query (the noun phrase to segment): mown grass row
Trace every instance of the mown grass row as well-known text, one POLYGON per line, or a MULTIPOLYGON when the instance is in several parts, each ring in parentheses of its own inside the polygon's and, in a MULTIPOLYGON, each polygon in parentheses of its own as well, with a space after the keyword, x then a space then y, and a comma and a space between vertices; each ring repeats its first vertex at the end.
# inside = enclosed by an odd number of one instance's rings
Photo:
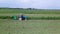
MULTIPOLYGON (((60 20, 60 17, 54 17, 56 16, 52 17, 49 16, 45 17, 29 17, 28 15, 28 20, 41 20, 39 19, 44 20, 42 19, 49 20, 60 20)), ((13 19, 13 16, 0 16, 0 19, 13 19)), ((18 20, 18 15, 17 18, 18 20)))
POLYGON ((49 17, 37 17, 39 18, 34 17, 30 17, 27 19, 34 20, 60 20, 60 17, 51 17, 47 16, 49 17))

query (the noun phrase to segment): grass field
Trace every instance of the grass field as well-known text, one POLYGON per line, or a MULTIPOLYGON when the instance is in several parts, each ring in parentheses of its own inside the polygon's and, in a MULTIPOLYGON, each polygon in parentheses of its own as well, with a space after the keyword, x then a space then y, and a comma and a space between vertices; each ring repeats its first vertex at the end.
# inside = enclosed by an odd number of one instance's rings
MULTIPOLYGON (((5 19, 0 19, 0 34, 60 34, 60 20, 39 20, 41 19, 37 20, 35 18, 35 20, 21 21, 17 20, 5 19)), ((50 16, 48 17, 60 17, 60 10, 29 10, 15 9, 0 9, 0 16, 10 16, 17 15, 17 16, 21 13, 25 13, 23 14, 29 17, 34 18, 46 17, 50 16)))
POLYGON ((60 20, 33 20, 23 21, 13 20, 1 19, 0 20, 0 34, 60 34, 60 20))
POLYGON ((10 14, 18 14, 22 13, 27 14, 60 14, 60 10, 55 10, 57 9, 54 10, 42 9, 31 10, 29 9, 13 9, 15 8, 11 9, 7 8, 3 9, 4 8, 0 9, 0 14, 7 14, 5 13, 10 14))

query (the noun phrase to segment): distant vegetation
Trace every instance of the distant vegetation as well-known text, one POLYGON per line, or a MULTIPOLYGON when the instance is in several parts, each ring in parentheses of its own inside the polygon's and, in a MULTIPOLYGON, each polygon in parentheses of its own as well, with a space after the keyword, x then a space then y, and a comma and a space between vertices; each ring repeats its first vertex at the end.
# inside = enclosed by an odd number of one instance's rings
POLYGON ((53 10, 49 9, 51 10, 47 9, 39 9, 29 8, 25 9, 21 8, 0 8, 0 13, 8 13, 12 14, 10 13, 15 14, 13 13, 18 14, 19 13, 30 14, 60 14, 60 10, 53 10))

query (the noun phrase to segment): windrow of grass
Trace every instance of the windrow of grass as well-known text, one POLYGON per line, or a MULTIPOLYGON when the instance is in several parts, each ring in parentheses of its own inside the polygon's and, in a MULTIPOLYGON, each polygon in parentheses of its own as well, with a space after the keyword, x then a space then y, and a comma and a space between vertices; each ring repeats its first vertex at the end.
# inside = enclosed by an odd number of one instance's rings
MULTIPOLYGON (((44 16, 38 17, 29 17, 28 15, 28 20, 41 20, 39 19, 44 20, 42 19, 49 20, 60 20, 60 16, 58 17, 52 16, 54 17, 49 16, 45 17, 44 16)), ((0 19, 13 19, 13 16, 0 16, 0 19)), ((18 20, 18 15, 17 18, 18 20)))
POLYGON ((47 16, 49 17, 30 17, 27 19, 32 20, 60 20, 60 17, 51 17, 47 16))

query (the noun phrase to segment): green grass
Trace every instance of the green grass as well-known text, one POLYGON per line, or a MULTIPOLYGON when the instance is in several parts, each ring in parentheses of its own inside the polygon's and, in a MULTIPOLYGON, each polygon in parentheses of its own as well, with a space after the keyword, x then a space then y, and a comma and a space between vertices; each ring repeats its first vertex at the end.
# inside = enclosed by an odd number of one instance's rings
MULTIPOLYGON (((35 20, 21 21, 17 20, 5 19, 0 19, 0 34, 60 34, 60 20, 35 20)), ((21 13, 25 13, 23 14, 29 17, 37 18, 44 17, 49 17, 47 16, 52 17, 60 17, 60 10, 29 10, 15 9, 0 9, 0 16, 10 16, 17 15, 17 16, 21 13)))
POLYGON ((0 13, 2 14, 6 13, 4 14, 8 13, 6 14, 18 14, 22 13, 29 14, 60 14, 60 10, 49 10, 45 9, 47 10, 42 9, 36 10, 38 9, 34 10, 31 10, 27 9, 29 10, 21 9, 11 9, 7 8, 3 9, 4 8, 0 9, 0 13))
MULTIPOLYGON (((48 20, 60 20, 60 14, 23 14, 29 17, 27 18, 30 20, 39 20, 43 19, 48 20)), ((12 15, 13 16, 16 15, 18 17, 19 14, 0 14, 0 19, 13 19, 12 15)), ((18 18, 17 17, 17 19, 18 19, 18 18)))
POLYGON ((4 19, 6 20, 0 19, 0 34, 60 34, 60 20, 34 20, 22 21, 14 20, 10 20, 4 19))
MULTIPOLYGON (((48 19, 55 20, 59 20, 60 18, 60 14, 23 14, 28 17, 29 20, 37 20, 44 19, 47 20, 45 19, 50 20, 48 19)), ((0 19, 12 19, 12 16, 16 15, 18 17, 19 14, 0 14, 0 19)))

